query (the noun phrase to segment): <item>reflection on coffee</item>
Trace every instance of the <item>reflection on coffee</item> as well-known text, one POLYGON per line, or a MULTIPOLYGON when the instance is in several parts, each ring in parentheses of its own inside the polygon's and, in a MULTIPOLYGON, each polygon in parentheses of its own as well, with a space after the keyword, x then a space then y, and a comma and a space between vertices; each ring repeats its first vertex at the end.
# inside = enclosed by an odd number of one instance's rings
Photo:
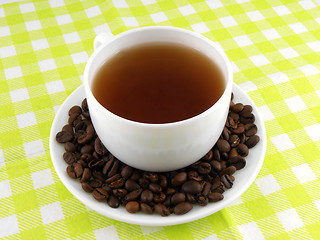
POLYGON ((96 99, 108 110, 121 117, 138 122, 158 124, 175 122, 191 118, 209 109, 221 96, 225 88, 225 83, 222 72, 216 64, 204 54, 194 49, 178 44, 159 42, 139 45, 120 51, 105 62, 100 68, 94 78, 92 85, 92 91, 96 99))

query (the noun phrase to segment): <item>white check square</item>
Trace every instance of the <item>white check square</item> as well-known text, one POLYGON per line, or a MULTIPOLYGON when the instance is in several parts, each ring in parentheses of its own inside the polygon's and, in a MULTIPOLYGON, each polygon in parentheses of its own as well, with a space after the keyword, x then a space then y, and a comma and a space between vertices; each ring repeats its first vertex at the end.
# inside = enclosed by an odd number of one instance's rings
POLYGON ((113 3, 116 8, 129 8, 129 7, 126 1, 124 0, 112 0, 113 3))
POLYGON ((27 158, 32 158, 38 156, 39 156, 45 153, 44 147, 41 139, 30 142, 24 143, 24 147, 27 158))
POLYGON ((316 5, 313 1, 309 0, 302 0, 304 1, 299 1, 299 3, 302 7, 303 8, 306 10, 308 10, 316 7, 316 5))
POLYGON ((281 37, 279 33, 273 28, 265 30, 262 31, 262 32, 267 39, 269 40, 273 40, 281 37))
POLYGON ((132 27, 139 26, 139 24, 135 17, 122 17, 122 19, 124 23, 127 27, 132 27))
POLYGON ((294 33, 299 34, 305 32, 309 31, 308 30, 303 24, 299 22, 300 23, 289 24, 289 26, 293 31, 294 33))
POLYGON ((255 222, 249 222, 251 223, 244 224, 239 226, 239 229, 244 240, 251 240, 253 235, 255 240, 261 240, 265 239, 258 226, 255 222))
POLYGON ((33 3, 25 3, 27 4, 23 4, 19 5, 21 13, 24 13, 31 12, 35 11, 35 7, 33 3))
POLYGON ((2 37, 7 36, 11 34, 10 30, 8 26, 3 26, 5 27, 0 27, 0 37, 2 37))
POLYGON ((49 46, 48 42, 46 38, 41 39, 35 40, 31 42, 32 46, 35 51, 43 49, 49 48, 49 46))
POLYGON ((320 51, 320 41, 313 41, 315 42, 311 42, 307 43, 308 46, 315 52, 316 52, 320 51))
POLYGON ((203 33, 208 32, 210 31, 206 24, 204 22, 200 22, 202 23, 199 23, 191 25, 192 28, 195 32, 199 33, 203 33))
POLYGON ((210 0, 206 1, 206 2, 209 7, 209 8, 214 9, 219 8, 225 6, 218 0, 210 0))
POLYGON ((286 231, 288 232, 304 226, 304 225, 298 214, 294 208, 293 208, 277 213, 276 214, 281 223, 286 231))
POLYGON ((258 107, 258 110, 262 116, 262 117, 264 121, 268 121, 271 120, 275 118, 273 114, 267 105, 262 105, 264 106, 258 107))
POLYGON ((246 13, 251 20, 252 21, 254 22, 257 21, 265 19, 265 18, 260 11, 257 10, 255 11, 248 12, 246 13))
POLYGON ((164 22, 164 21, 168 21, 168 17, 166 16, 164 12, 159 12, 157 13, 151 14, 150 16, 153 20, 155 23, 164 22))
POLYGON ((291 111, 292 112, 294 113, 299 111, 303 111, 303 110, 307 109, 307 107, 303 101, 300 96, 295 96, 290 98, 284 99, 284 100, 288 106, 291 111))
POLYGON ((21 115, 16 115, 17 121, 19 128, 23 128, 28 127, 34 125, 38 124, 37 123, 36 118, 34 112, 27 112, 29 113, 19 114, 21 115))
POLYGON ((87 18, 91 18, 102 14, 102 13, 99 7, 97 6, 92 7, 87 9, 85 9, 86 15, 89 17, 87 18))
POLYGON ((32 179, 35 190, 36 189, 50 185, 54 183, 52 176, 51 171, 50 169, 46 169, 44 170, 35 172, 31 174, 32 179))
POLYGON ((284 48, 279 50, 280 53, 287 59, 293 58, 299 56, 299 55, 293 48, 289 47, 288 48, 284 48))
POLYGON ((268 195, 277 191, 281 190, 281 188, 280 186, 272 174, 271 174, 264 177, 260 178, 256 180, 255 181, 260 190, 264 196, 268 195))
POLYGON ((10 186, 9 180, 2 180, 4 181, 0 181, 0 199, 5 198, 11 196, 12 196, 12 194, 10 186))
POLYGON ((8 236, 19 233, 19 226, 17 218, 18 217, 14 214, 3 218, 0 218, 0 238, 8 237, 8 236))
POLYGON ((67 23, 72 23, 72 19, 70 15, 68 14, 64 14, 66 15, 62 15, 56 16, 56 20, 58 24, 58 25, 69 24, 67 23))
POLYGON ((5 17, 5 13, 3 8, 0 8, 0 18, 5 17))
POLYGON ((222 23, 224 27, 230 27, 238 25, 238 24, 235 19, 231 16, 226 16, 228 17, 219 18, 220 22, 222 23))
POLYGON ((290 10, 284 5, 280 5, 280 6, 273 7, 274 11, 280 16, 286 15, 287 14, 291 14, 290 10))
POLYGON ((55 81, 49 82, 45 84, 48 92, 48 94, 52 94, 60 92, 65 91, 64 85, 63 84, 61 80, 59 80, 55 81))
POLYGON ((54 203, 46 205, 40 207, 40 211, 42 218, 43 223, 45 224, 49 224, 59 220, 63 219, 64 217, 62 209, 60 202, 54 202, 54 203))
POLYGON ((261 66, 263 65, 270 64, 270 61, 262 54, 258 55, 249 57, 252 62, 257 66, 261 66))
POLYGON ((65 5, 64 1, 62 0, 49 0, 49 2, 52 8, 63 6, 65 5))
POLYGON ((26 100, 29 99, 29 96, 27 88, 20 88, 22 89, 18 89, 10 92, 11 98, 11 99, 13 103, 26 100))
POLYGON ((319 141, 320 139, 320 125, 318 122, 317 124, 313 124, 315 125, 308 126, 304 128, 307 133, 311 139, 311 140, 315 142, 315 141, 319 141))
POLYGON ((7 80, 14 78, 15 78, 23 76, 22 71, 20 66, 17 66, 15 67, 4 69, 4 72, 7 80))
POLYGON ((278 84, 289 81, 289 79, 287 75, 282 72, 278 72, 273 74, 268 75, 268 77, 275 83, 273 84, 278 84))
POLYGON ((305 76, 308 76, 318 74, 319 72, 318 68, 316 66, 309 64, 310 65, 305 65, 301 67, 297 68, 299 69, 303 72, 305 76))
POLYGON ((119 237, 115 225, 111 225, 111 226, 106 227, 95 230, 95 234, 96 240, 105 240, 107 235, 108 240, 109 239, 115 240, 119 240, 119 237))
POLYGON ((72 59, 75 65, 76 64, 83 63, 87 62, 88 58, 89 58, 87 52, 84 51, 84 52, 77 53, 71 54, 72 59))
POLYGON ((196 12, 192 5, 188 4, 190 5, 184 5, 186 6, 179 7, 179 10, 183 16, 192 15, 190 14, 195 14, 196 12))
POLYGON ((63 37, 66 43, 68 44, 77 42, 81 41, 79 34, 76 32, 71 32, 73 33, 64 34, 63 37))
POLYGON ((53 58, 52 59, 48 59, 44 60, 38 62, 39 68, 40 66, 40 71, 43 72, 55 69, 57 68, 56 64, 53 58))
POLYGON ((284 133, 284 134, 279 135, 271 138, 271 140, 275 146, 278 150, 279 152, 283 151, 288 150, 295 147, 288 135, 284 133))
POLYGON ((107 23, 105 23, 96 27, 94 27, 94 30, 97 35, 104 32, 111 32, 111 31, 107 23))
POLYGON ((11 46, 8 46, 0 48, 0 58, 4 58, 17 55, 16 50, 14 45, 9 45, 11 46))
POLYGON ((42 29, 42 26, 39 20, 35 20, 33 21, 25 22, 26 27, 27 31, 30 31, 42 29))
POLYGON ((240 47, 249 46, 247 45, 252 45, 253 43, 251 39, 246 35, 240 35, 242 36, 238 36, 233 38, 239 46, 240 47))

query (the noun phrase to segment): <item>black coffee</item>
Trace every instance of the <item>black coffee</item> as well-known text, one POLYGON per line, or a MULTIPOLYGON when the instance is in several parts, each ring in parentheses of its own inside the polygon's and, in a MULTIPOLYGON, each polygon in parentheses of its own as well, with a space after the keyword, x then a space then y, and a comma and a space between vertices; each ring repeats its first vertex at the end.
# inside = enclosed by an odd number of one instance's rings
POLYGON ((179 44, 165 43, 156 43, 140 45, 120 51, 103 64, 97 73, 92 85, 92 91, 97 100, 107 109, 117 115, 130 120, 146 123, 167 123, 181 121, 195 116, 209 109, 221 96, 225 88, 225 84, 222 73, 218 66, 205 55, 194 49, 179 44))

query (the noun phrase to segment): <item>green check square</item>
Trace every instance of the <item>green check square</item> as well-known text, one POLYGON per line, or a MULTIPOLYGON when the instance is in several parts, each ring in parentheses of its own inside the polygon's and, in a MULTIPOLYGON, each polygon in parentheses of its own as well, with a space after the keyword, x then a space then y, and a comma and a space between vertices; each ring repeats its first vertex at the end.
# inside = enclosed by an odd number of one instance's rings
POLYGON ((22 240, 39 239, 43 239, 46 235, 44 226, 38 226, 27 230, 23 230, 20 232, 20 236, 22 240))
POLYGON ((71 236, 81 236, 81 235, 92 231, 92 227, 88 213, 89 212, 86 212, 65 218, 68 230, 71 236), (78 221, 78 219, 81 219, 81 221, 78 221))
POLYGON ((263 196, 250 201, 250 200, 245 203, 245 205, 248 209, 251 214, 255 220, 256 220, 267 217, 271 215, 275 214, 266 198, 263 196), (261 207, 262 206, 264 207, 261 207))
POLYGON ((6 17, 7 24, 10 25, 15 25, 21 23, 25 22, 24 21, 23 16, 20 14, 16 14, 18 15, 11 15, 6 17))
POLYGON ((38 207, 38 202, 36 194, 34 190, 33 190, 18 194, 12 196, 14 203, 15 208, 17 213, 23 212, 26 211, 31 210, 38 207))
POLYGON ((269 86, 260 90, 260 92, 263 98, 267 104, 277 102, 282 100, 282 98, 276 86, 269 86))
POLYGON ((55 15, 52 9, 50 8, 46 8, 48 9, 42 9, 37 11, 37 13, 40 19, 45 19, 51 17, 53 17, 51 18, 55 17, 55 15))
POLYGON ((295 115, 296 114, 290 113, 292 114, 287 115, 277 118, 277 119, 281 126, 284 130, 286 132, 288 132, 293 131, 297 129, 301 129, 302 127, 302 126, 297 119, 295 115))
POLYGON ((50 102, 50 97, 47 95, 44 96, 32 98, 30 99, 32 106, 34 110, 35 111, 43 109, 52 107, 51 100, 50 102))
POLYGON ((299 185, 284 189, 283 191, 286 196, 290 202, 293 207, 297 207, 311 202, 311 199, 306 191, 303 186, 304 185, 299 185))

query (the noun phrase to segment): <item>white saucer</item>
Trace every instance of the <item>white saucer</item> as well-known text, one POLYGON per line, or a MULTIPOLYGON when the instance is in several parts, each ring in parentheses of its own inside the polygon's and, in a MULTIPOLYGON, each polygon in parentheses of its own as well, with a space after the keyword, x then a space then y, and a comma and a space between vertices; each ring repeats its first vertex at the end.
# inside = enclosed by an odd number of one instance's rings
POLYGON ((80 106, 82 101, 85 97, 84 87, 82 85, 75 90, 65 101, 60 107, 56 115, 51 128, 50 139, 50 152, 54 168, 65 187, 81 202, 97 212, 107 217, 121 221, 134 224, 160 226, 180 224, 196 220, 212 214, 227 206, 247 190, 257 176, 262 166, 264 160, 266 149, 266 137, 264 123, 255 105, 248 95, 235 84, 233 84, 234 102, 239 102, 252 105, 256 120, 255 124, 258 126, 258 134, 261 140, 254 148, 250 149, 250 153, 246 158, 247 163, 245 168, 236 172, 234 175, 236 179, 232 188, 228 190, 224 193, 224 199, 216 203, 210 203, 204 207, 194 205, 193 209, 187 214, 180 216, 172 214, 167 217, 162 217, 157 214, 149 215, 141 213, 131 214, 127 212, 125 208, 121 206, 115 209, 110 207, 105 203, 98 202, 93 198, 91 194, 84 192, 79 181, 69 178, 66 172, 67 165, 62 157, 64 150, 63 144, 59 144, 55 139, 56 133, 60 131, 64 125, 68 122, 68 111, 72 106, 76 105, 80 106))

